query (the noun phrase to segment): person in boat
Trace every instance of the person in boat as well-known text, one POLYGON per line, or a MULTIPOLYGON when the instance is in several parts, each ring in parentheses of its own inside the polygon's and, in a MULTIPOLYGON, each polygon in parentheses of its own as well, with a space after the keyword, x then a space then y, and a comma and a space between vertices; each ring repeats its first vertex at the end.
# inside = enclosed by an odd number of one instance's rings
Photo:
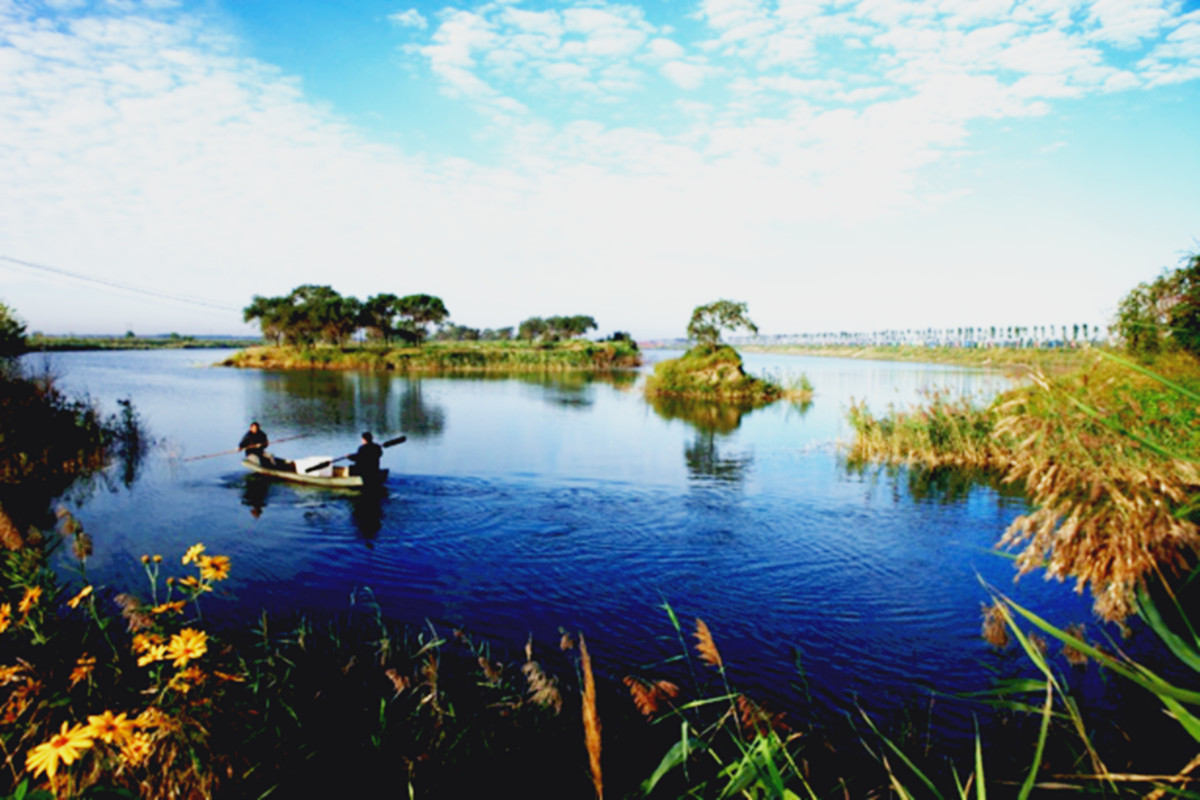
POLYGON ((381 446, 374 442, 372 432, 362 432, 362 443, 355 454, 349 456, 353 464, 349 471, 351 475, 361 475, 366 481, 379 475, 379 465, 383 450, 381 446))
POLYGON ((269 445, 269 438, 256 420, 250 423, 248 432, 241 438, 238 448, 245 451, 247 460, 254 462, 269 468, 273 467, 274 461, 273 457, 266 453, 266 449, 269 445))

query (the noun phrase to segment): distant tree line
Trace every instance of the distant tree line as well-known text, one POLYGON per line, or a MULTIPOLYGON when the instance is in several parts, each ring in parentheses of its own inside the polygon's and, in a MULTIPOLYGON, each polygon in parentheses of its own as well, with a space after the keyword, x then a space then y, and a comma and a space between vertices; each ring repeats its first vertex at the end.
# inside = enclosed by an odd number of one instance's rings
MULTIPOLYGON (((245 322, 258 321, 264 337, 278 344, 309 345, 318 343, 342 345, 362 330, 368 340, 388 344, 395 342, 418 344, 429 338, 441 341, 505 341, 515 339, 548 342, 575 338, 597 328, 595 318, 586 315, 531 317, 514 327, 477 329, 449 321, 449 312, 440 298, 426 294, 397 295, 388 293, 377 294, 364 301, 340 294, 331 287, 306 284, 283 296, 269 297, 255 295, 243 311, 245 322), (438 326, 431 335, 430 325, 438 326)), ((620 332, 613 335, 614 340, 633 341, 628 333, 620 332)))

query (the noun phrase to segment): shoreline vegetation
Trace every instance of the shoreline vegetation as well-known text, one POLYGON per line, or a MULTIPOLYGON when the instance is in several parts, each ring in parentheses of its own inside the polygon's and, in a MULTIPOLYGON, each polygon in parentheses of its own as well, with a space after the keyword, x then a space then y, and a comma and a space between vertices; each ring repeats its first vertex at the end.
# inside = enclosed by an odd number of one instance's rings
POLYGON ((612 341, 596 342, 578 339, 553 342, 509 341, 431 341, 411 346, 362 345, 260 346, 246 348, 222 362, 223 366, 264 369, 309 369, 391 371, 403 373, 455 373, 566 371, 605 371, 637 368, 642 362, 640 353, 633 341, 612 341))
POLYGON ((54 352, 112 350, 191 349, 221 349, 250 347, 260 343, 262 339, 245 337, 198 337, 173 335, 152 336, 50 336, 35 333, 26 338, 25 352, 54 352))

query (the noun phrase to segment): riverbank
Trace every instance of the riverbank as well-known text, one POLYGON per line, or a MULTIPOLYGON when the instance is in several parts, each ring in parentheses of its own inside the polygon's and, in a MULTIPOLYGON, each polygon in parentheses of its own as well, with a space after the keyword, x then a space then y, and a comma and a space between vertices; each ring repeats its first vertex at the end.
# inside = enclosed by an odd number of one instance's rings
POLYGON ((790 345, 743 345, 740 349, 749 352, 891 361, 934 363, 986 368, 1031 370, 1039 369, 1047 373, 1057 374, 1084 366, 1095 349, 1089 347, 1069 348, 1019 348, 997 347, 990 348, 930 347, 905 345, 864 347, 824 345, 816 346, 790 345))
POLYGON ((200 338, 185 336, 118 337, 114 336, 50 336, 35 334, 26 339, 26 351, 31 352, 63 352, 109 350, 192 349, 223 349, 251 347, 261 343, 261 339, 229 337, 225 338, 200 338))
POLYGON ((263 346, 246 348, 225 360, 221 365, 241 368, 359 370, 427 373, 434 372, 482 373, 486 372, 601 371, 634 368, 641 365, 641 354, 631 342, 594 342, 583 340, 570 340, 561 342, 539 343, 521 341, 471 342, 432 342, 410 347, 384 347, 365 345, 297 347, 287 346, 263 346))

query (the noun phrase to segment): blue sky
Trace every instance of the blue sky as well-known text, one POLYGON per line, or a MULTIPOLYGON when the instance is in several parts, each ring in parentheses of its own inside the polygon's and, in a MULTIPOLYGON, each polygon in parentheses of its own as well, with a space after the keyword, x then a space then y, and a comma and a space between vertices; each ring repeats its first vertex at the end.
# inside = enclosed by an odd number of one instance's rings
POLYGON ((603 332, 626 329, 643 338, 680 335, 694 306, 721 297, 745 301, 763 333, 975 325, 1105 323, 1122 294, 1200 247, 1200 3, 1157 0, 751 0, 434 3, 121 0, 0 0, 0 254, 0 298, 43 332, 242 332, 239 309, 255 294, 279 295, 302 283, 324 283, 361 298, 380 292, 438 294, 459 323, 480 327, 510 326, 531 315, 591 313, 603 332))

